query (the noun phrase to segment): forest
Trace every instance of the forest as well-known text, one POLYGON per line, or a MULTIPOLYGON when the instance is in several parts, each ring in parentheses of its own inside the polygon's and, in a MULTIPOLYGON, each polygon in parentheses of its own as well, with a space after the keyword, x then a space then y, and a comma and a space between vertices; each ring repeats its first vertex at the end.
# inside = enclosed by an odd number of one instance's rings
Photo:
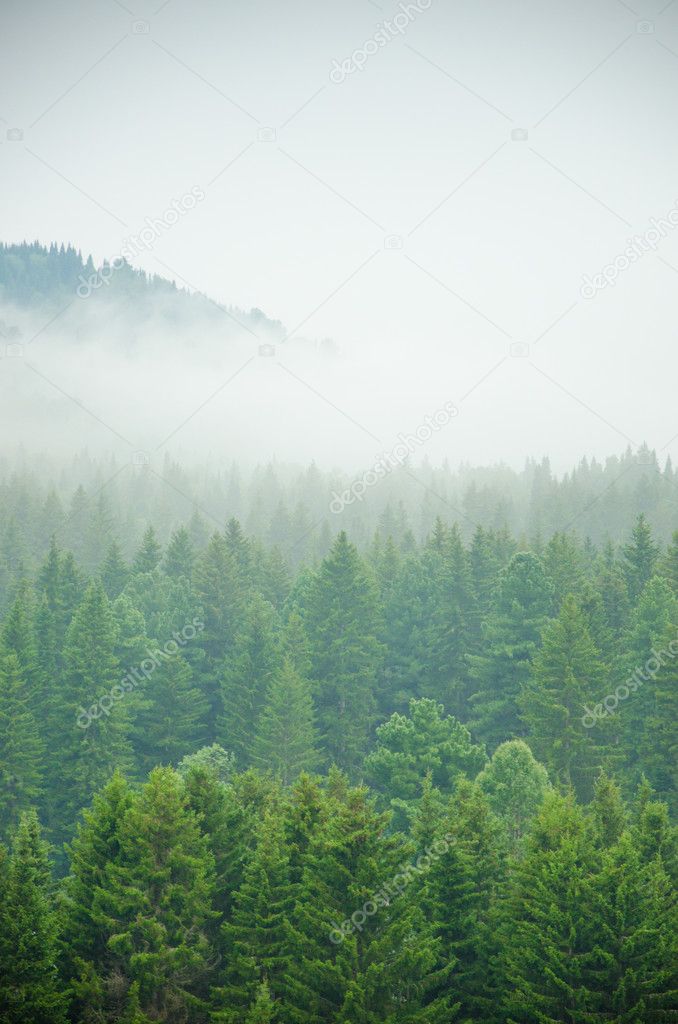
POLYGON ((543 512, 567 522, 572 490, 535 465, 515 477, 514 494, 528 494, 517 533, 507 525, 457 525, 449 508, 429 523, 408 521, 405 501, 368 513, 353 535, 329 514, 301 551, 281 529, 280 493, 261 507, 262 478, 275 493, 270 472, 243 487, 202 483, 205 493, 238 495, 248 528, 234 515, 218 524, 197 507, 182 521, 138 473, 109 498, 93 484, 65 498, 26 472, 6 476, 1 495, 5 532, 1 548, 0 711, 0 1016, 4 1024, 209 1024, 377 1024, 604 1024, 646 1024, 678 1020, 677 910, 678 533, 667 535, 657 491, 673 482, 634 459, 627 469, 640 474, 603 541, 572 530, 544 532, 538 521, 543 512))

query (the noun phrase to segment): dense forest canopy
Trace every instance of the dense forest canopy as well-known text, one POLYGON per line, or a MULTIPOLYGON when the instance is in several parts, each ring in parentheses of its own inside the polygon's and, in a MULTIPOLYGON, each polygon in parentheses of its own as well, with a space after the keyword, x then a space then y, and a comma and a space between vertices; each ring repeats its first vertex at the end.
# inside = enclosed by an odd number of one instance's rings
MULTIPOLYGON (((658 517, 673 483, 647 461, 626 455, 616 465, 634 478, 601 543, 572 531, 543 532, 545 515, 567 519, 578 483, 606 470, 586 464, 562 482, 535 464, 511 478, 524 529, 518 536, 507 526, 408 519, 405 503, 361 507, 355 543, 331 513, 296 553, 297 534, 330 484, 314 469, 296 476, 269 467, 244 482, 236 472, 193 483, 219 508, 240 511, 219 525, 197 505, 183 523, 171 489, 135 472, 111 492, 90 483, 64 502, 73 466, 49 490, 26 470, 3 483, 2 624, 0 635, 0 820, 6 848, 0 861, 0 1002, 6 1022, 377 1022, 665 1022, 677 1017, 676 955, 678 614, 678 532, 666 542, 637 505, 658 517)), ((102 468, 83 462, 93 482, 102 468)))

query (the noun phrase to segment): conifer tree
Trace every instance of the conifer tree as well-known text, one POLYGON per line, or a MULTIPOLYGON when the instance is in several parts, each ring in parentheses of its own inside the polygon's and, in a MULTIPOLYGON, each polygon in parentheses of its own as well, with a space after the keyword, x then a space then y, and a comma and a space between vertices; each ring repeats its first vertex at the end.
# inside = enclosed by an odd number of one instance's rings
POLYGON ((155 768, 148 781, 121 821, 119 863, 109 863, 104 881, 96 894, 96 911, 106 938, 107 960, 96 967, 110 996, 105 1020, 115 1021, 133 996, 142 1019, 174 1021, 186 1020, 203 1021, 207 1013, 206 999, 216 960, 207 938, 214 887, 214 861, 194 813, 189 809, 182 780, 171 768, 155 768))
POLYGON ((235 635, 241 625, 242 615, 239 602, 237 566, 223 536, 215 533, 197 561, 194 568, 193 585, 201 605, 205 627, 201 637, 201 645, 205 655, 200 671, 199 684, 208 701, 208 734, 206 742, 211 743, 217 739, 219 717, 223 710, 222 687, 222 675, 226 654, 231 654, 235 635))
POLYGON ((465 715, 468 696, 468 655, 476 645, 472 630, 476 618, 469 560, 456 524, 448 531, 438 519, 435 530, 424 555, 424 568, 432 589, 428 627, 426 631, 426 652, 422 691, 425 695, 441 701, 449 712, 458 717, 465 715))
POLYGON ((166 551, 163 563, 164 572, 171 578, 177 578, 182 576, 190 580, 192 575, 195 559, 195 553, 188 530, 183 526, 176 530, 172 535, 166 551))
POLYGON ((499 576, 496 607, 484 627, 484 653, 471 657, 471 668, 475 688, 471 700, 471 727, 475 735, 484 741, 490 751, 506 740, 524 735, 524 727, 519 715, 518 697, 529 677, 531 661, 540 643, 542 628, 546 622, 552 598, 552 589, 540 559, 533 554, 522 552, 515 555, 499 576))
POLYGON ((304 616, 311 647, 311 677, 316 685, 316 702, 320 735, 329 760, 350 771, 357 771, 363 757, 374 714, 376 677, 384 651, 377 639, 376 590, 356 550, 343 531, 338 537, 312 584, 309 603, 304 616))
POLYGON ((22 813, 13 841, 11 858, 0 869, 0 1018, 4 1024, 59 1024, 65 1020, 65 997, 58 977, 56 965, 58 935, 57 920, 50 898, 50 872, 46 845, 43 840, 35 810, 22 813))
POLYGON ((316 747, 313 703, 308 682, 296 671, 290 659, 286 658, 271 679, 262 712, 258 721, 252 752, 252 758, 255 765, 278 776, 283 786, 289 786, 302 771, 312 771, 317 768, 320 760, 316 747))
POLYGON ((613 1021, 617 1024, 647 1024, 669 1020, 675 1013, 678 990, 678 916, 675 891, 659 861, 644 864, 630 834, 624 832, 617 842, 604 852, 601 868, 595 879, 594 901, 591 911, 596 923, 594 937, 596 958, 591 967, 587 985, 592 993, 592 1004, 598 1012, 597 1019, 613 1021))
POLYGON ((534 659, 532 678, 525 686, 519 700, 522 716, 528 731, 529 743, 535 754, 550 771, 554 780, 566 787, 572 785, 582 799, 591 799, 595 777, 605 755, 603 746, 606 722, 602 719, 598 728, 586 728, 582 721, 588 704, 594 706, 605 696, 606 671, 589 633, 585 619, 574 597, 569 594, 563 602, 559 616, 544 631, 542 647, 534 659))
POLYGON ((45 752, 26 683, 16 653, 9 654, 0 648, 0 836, 6 837, 9 830, 14 828, 21 813, 26 811, 37 802, 43 791, 44 761, 45 752))
POLYGON ((109 547, 100 570, 100 577, 109 600, 114 601, 122 592, 130 576, 130 570, 122 555, 120 547, 117 541, 113 541, 109 547))
POLYGON ((290 968, 290 956, 288 938, 288 920, 293 908, 294 891, 290 881, 289 857, 285 842, 284 826, 277 812, 266 814, 257 831, 255 849, 245 869, 242 883, 235 896, 231 919, 223 925, 226 962, 225 983, 216 1000, 217 1007, 223 1008, 214 1015, 216 1020, 233 1021, 243 1020, 248 1006, 255 1001, 259 985, 265 980, 273 1000, 285 998, 286 981, 290 968))
POLYGON ((50 794, 51 823, 59 837, 66 834, 80 809, 86 805, 95 791, 106 783, 116 768, 124 769, 132 763, 129 735, 128 707, 124 698, 119 664, 115 654, 117 632, 113 612, 100 582, 93 582, 89 587, 71 622, 64 647, 64 676, 59 698, 61 708, 57 723, 61 729, 59 744, 62 751, 61 777, 58 785, 50 794))
POLYGON ((286 1001, 293 1021, 375 1022, 401 1019, 414 1022, 442 1022, 454 1019, 452 993, 434 991, 435 942, 413 892, 416 869, 403 862, 410 851, 399 837, 387 834, 387 816, 377 814, 364 789, 349 789, 339 773, 330 772, 324 810, 305 853, 300 885, 289 927, 291 961, 287 979, 286 1001))
POLYGON ((249 606, 242 631, 236 635, 231 656, 226 659, 222 679, 222 714, 219 720, 219 737, 222 744, 234 753, 239 767, 244 768, 252 763, 254 741, 266 702, 268 689, 281 664, 278 621, 274 608, 257 595, 249 606))
POLYGON ((177 653, 161 661, 144 686, 144 706, 139 712, 135 724, 136 746, 142 769, 147 772, 157 765, 177 765, 185 755, 201 747, 206 736, 207 702, 200 689, 195 686, 191 669, 181 654, 177 653))
POLYGON ((631 540, 623 547, 624 568, 628 589, 632 600, 636 600, 653 574, 657 563, 659 552, 658 545, 654 542, 651 529, 643 513, 637 518, 631 533, 631 540))
POLYGON ((375 749, 365 759, 365 775, 375 788, 384 795, 387 806, 417 799, 425 773, 431 772, 433 784, 444 794, 450 795, 461 777, 474 777, 486 761, 483 748, 472 742, 468 729, 451 716, 445 716, 443 706, 425 698, 410 701, 409 717, 396 713, 386 722, 377 728, 377 741, 375 749))
POLYGON ((149 573, 153 571, 159 564, 162 556, 162 548, 158 540, 153 526, 149 525, 144 533, 141 544, 135 556, 132 566, 132 572, 136 574, 149 573))
POLYGON ((524 859, 516 864, 502 939, 502 968, 505 974, 505 1012, 508 1020, 520 1024, 568 1024, 574 1021, 596 1021, 597 1000, 591 987, 592 973, 597 957, 595 950, 596 923, 592 909, 595 904, 594 876, 596 859, 584 818, 572 799, 554 794, 548 795, 533 825, 524 859))

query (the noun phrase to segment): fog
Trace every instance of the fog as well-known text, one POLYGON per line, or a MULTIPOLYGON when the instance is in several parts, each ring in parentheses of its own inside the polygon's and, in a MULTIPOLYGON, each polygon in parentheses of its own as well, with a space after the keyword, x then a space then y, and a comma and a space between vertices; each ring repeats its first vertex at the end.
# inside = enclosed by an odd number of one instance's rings
POLYGON ((678 262, 675 166, 678 155, 670 98, 678 85, 678 4, 623 2, 409 4, 356 0, 345 5, 156 3, 79 2, 3 4, 1 44, 3 242, 71 243, 98 266, 123 254, 131 265, 210 298, 200 303, 154 295, 140 306, 104 285, 93 295, 61 294, 59 302, 18 303, 6 287, 0 316, 7 329, 0 369, 2 450, 114 452, 121 458, 311 462, 352 471, 369 465, 449 404, 455 414, 412 452, 413 461, 512 465, 547 454, 561 473, 586 454, 599 457, 647 442, 661 460, 678 453, 678 413, 675 408, 675 278, 678 262), (192 192, 202 198, 175 216, 167 216, 192 192))

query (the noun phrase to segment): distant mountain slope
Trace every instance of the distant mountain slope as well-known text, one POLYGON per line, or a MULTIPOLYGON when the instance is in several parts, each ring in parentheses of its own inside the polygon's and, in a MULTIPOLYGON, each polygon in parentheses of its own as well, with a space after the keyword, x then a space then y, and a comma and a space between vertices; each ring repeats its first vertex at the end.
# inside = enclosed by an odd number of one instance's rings
POLYGON ((219 323, 230 317, 234 328, 240 323, 253 330, 262 331, 269 337, 283 337, 284 330, 280 322, 271 320, 259 309, 244 311, 235 307, 222 307, 201 293, 192 293, 159 275, 149 275, 123 261, 114 267, 105 264, 97 269, 90 255, 85 261, 80 251, 71 246, 52 244, 48 247, 37 242, 13 244, 0 243, 0 305, 22 311, 57 310, 76 297, 84 304, 107 305, 107 316, 121 315, 126 320, 132 318, 138 324, 151 317, 161 317, 176 326, 189 326, 200 318, 219 323))

